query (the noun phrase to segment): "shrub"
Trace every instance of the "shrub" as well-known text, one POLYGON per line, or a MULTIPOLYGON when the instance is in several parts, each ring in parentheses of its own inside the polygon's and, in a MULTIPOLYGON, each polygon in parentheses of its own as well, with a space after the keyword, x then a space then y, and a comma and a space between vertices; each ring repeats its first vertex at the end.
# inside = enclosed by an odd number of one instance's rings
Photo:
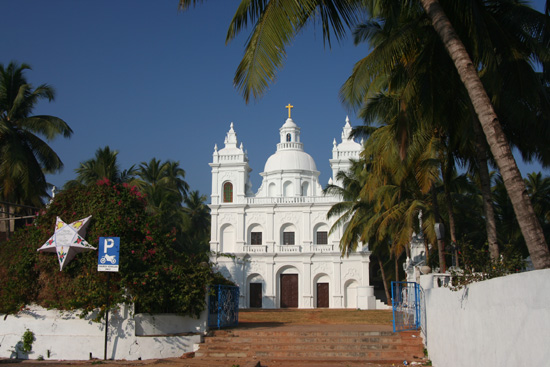
POLYGON ((103 316, 107 293, 111 304, 124 303, 135 303, 140 312, 173 312, 197 317, 205 307, 205 291, 210 284, 228 284, 227 280, 212 271, 209 264, 200 262, 193 256, 175 250, 175 231, 167 232, 157 216, 148 215, 145 210, 146 200, 135 187, 124 184, 112 184, 104 179, 96 185, 74 187, 58 194, 48 208, 39 212, 34 224, 20 230, 8 241, 0 245, 0 313, 15 313, 27 304, 36 303, 44 307, 66 310, 82 309, 84 315, 95 309, 100 309, 99 317, 103 316), (80 253, 60 272, 56 254, 37 252, 38 248, 53 234, 57 215, 68 224, 82 218, 92 215, 86 236, 87 241, 94 246, 98 245, 99 237, 121 237, 119 272, 111 274, 110 288, 106 289, 107 272, 97 272, 97 251, 87 251, 80 253))

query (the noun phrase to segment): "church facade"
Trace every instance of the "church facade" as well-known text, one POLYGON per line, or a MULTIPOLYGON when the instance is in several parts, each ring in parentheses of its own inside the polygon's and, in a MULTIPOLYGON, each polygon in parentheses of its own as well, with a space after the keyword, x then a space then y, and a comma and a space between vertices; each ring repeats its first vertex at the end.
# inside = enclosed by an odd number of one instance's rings
MULTIPOLYGON (((211 210, 211 259, 218 271, 240 287, 240 308, 377 308, 372 289, 369 283, 369 251, 367 245, 348 255, 341 258, 339 244, 343 228, 330 232, 334 219, 327 219, 327 211, 340 200, 337 196, 324 195, 322 187, 318 180, 320 174, 312 157, 304 151, 304 146, 300 138, 300 129, 292 120, 289 107, 289 116, 279 130, 280 141, 275 152, 266 162, 262 174, 263 181, 257 192, 253 192, 249 177, 251 170, 246 152, 238 139, 232 122, 226 135, 223 149, 215 146, 211 166, 212 177, 211 210)), ((351 126, 347 118, 340 143, 334 140, 332 149, 333 157, 330 161, 333 176, 329 182, 336 182, 337 172, 350 168, 350 159, 360 157, 361 145, 350 138, 351 126)))

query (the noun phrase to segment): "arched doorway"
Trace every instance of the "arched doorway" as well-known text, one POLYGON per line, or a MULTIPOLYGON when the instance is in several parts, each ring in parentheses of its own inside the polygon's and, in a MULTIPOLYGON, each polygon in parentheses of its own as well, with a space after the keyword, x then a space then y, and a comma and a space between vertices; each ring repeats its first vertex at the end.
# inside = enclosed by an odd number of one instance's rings
POLYGON ((250 308, 263 308, 263 293, 265 288, 264 285, 265 283, 261 275, 257 274, 253 274, 248 277, 247 283, 248 285, 248 302, 250 308))
POLYGON ((330 278, 326 274, 322 274, 317 276, 315 282, 314 281, 315 286, 314 291, 315 289, 315 304, 316 308, 329 308, 330 306, 329 289, 330 291, 330 278))
POLYGON ((299 305, 299 276, 298 271, 295 267, 289 266, 291 267, 285 267, 278 272, 278 274, 280 302, 279 301, 280 308, 297 308, 299 305))

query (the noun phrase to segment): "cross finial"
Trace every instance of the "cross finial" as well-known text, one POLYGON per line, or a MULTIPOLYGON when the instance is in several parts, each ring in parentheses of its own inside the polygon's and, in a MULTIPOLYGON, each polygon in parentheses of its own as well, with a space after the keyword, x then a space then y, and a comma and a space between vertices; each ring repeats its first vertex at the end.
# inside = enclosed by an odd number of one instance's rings
POLYGON ((291 118, 291 110, 294 106, 293 107, 290 103, 286 106, 284 107, 288 109, 288 118, 291 118))

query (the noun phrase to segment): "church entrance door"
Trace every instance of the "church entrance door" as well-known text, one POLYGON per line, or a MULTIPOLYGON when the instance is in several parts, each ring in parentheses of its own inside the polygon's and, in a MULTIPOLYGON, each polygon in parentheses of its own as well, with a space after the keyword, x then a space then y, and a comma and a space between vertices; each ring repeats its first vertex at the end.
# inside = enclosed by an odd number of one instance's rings
POLYGON ((250 298, 250 308, 262 308, 262 283, 250 283, 250 294, 249 292, 250 298))
POLYGON ((280 278, 281 292, 281 297, 280 308, 298 308, 298 274, 281 274, 280 278))
POLYGON ((317 303, 316 307, 319 308, 328 308, 329 306, 329 283, 317 283, 317 303))

